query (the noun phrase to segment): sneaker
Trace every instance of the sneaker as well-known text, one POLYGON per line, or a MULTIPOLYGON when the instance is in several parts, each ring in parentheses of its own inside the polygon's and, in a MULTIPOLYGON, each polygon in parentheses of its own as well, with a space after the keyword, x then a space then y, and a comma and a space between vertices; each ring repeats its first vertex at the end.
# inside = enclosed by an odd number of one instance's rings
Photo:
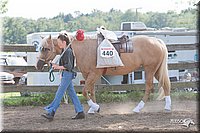
POLYGON ((51 113, 45 113, 40 116, 44 116, 43 117, 49 120, 53 120, 55 113, 53 110, 51 113))
POLYGON ((74 119, 84 119, 85 117, 85 113, 84 112, 80 112, 78 113, 73 117, 71 118, 74 119))

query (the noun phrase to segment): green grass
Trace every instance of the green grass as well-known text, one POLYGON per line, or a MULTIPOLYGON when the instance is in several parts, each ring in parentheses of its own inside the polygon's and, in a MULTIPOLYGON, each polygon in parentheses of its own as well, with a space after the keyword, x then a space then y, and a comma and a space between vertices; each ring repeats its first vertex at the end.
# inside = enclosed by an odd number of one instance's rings
POLYGON ((142 99, 143 95, 143 93, 138 91, 134 92, 132 92, 125 94, 124 93, 120 94, 114 94, 110 92, 100 92, 96 94, 96 96, 97 102, 101 103, 105 103, 118 102, 123 102, 132 100, 133 101, 138 101, 142 99))
POLYGON ((10 106, 32 106, 45 105, 49 103, 51 102, 49 101, 52 101, 54 97, 54 94, 41 94, 37 96, 11 96, 3 99, 3 105, 10 106))
POLYGON ((171 97, 175 100, 199 100, 198 93, 186 92, 173 92, 175 93, 171 93, 171 97))
MULTIPOLYGON (((53 93, 45 94, 41 94, 26 96, 21 96, 19 92, 14 92, 12 93, 0 93, 0 97, 2 100, 4 106, 40 106, 47 105, 53 101, 55 94, 53 93)), ((114 94, 110 92, 100 92, 96 93, 96 98, 98 103, 107 103, 118 102, 135 101, 137 102, 141 100, 144 95, 144 92, 138 91, 134 91, 136 92, 132 92, 125 94, 114 94)), ((172 100, 198 100, 198 95, 197 93, 183 92, 175 92, 171 93, 172 100)), ((82 104, 83 103, 87 103, 85 97, 84 98, 82 94, 77 94, 82 104)), ((152 94, 151 92, 149 100, 152 101, 156 99, 158 95, 157 93, 152 94)), ((69 98, 69 103, 71 103, 71 101, 69 98)))
POLYGON ((3 99, 12 97, 16 96, 20 96, 20 92, 11 92, 7 93, 0 93, 0 99, 3 99))

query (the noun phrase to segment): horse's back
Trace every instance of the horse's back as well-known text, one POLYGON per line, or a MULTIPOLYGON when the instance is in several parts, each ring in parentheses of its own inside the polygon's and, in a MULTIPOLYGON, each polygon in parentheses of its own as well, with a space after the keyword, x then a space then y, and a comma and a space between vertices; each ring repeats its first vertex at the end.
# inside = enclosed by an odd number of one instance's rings
POLYGON ((139 35, 135 36, 132 38, 133 46, 135 49, 135 50, 139 49, 143 51, 144 53, 145 49, 149 51, 149 50, 153 50, 155 53, 158 49, 158 52, 165 47, 166 47, 164 42, 162 40, 155 37, 151 37, 143 35, 139 35))
POLYGON ((152 64, 156 64, 160 62, 162 62, 161 61, 163 57, 163 49, 166 49, 163 47, 167 47, 165 45, 160 42, 158 38, 146 36, 144 35, 137 35, 139 36, 134 36, 132 39, 134 50, 134 56, 135 54, 136 58, 140 58, 143 63, 143 65, 147 64, 146 65, 154 63, 152 64))
POLYGON ((138 41, 145 43, 148 43, 148 45, 150 44, 159 43, 165 44, 164 43, 161 39, 155 37, 151 37, 144 35, 136 35, 138 36, 134 36, 132 39, 133 42, 138 41))

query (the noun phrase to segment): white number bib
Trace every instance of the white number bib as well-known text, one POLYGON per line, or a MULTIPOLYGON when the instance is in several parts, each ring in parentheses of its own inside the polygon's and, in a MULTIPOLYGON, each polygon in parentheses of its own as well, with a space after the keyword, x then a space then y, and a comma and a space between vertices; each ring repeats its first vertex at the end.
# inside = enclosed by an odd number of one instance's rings
POLYGON ((101 57, 107 58, 115 56, 114 55, 114 48, 110 47, 101 47, 100 49, 100 53, 101 57))

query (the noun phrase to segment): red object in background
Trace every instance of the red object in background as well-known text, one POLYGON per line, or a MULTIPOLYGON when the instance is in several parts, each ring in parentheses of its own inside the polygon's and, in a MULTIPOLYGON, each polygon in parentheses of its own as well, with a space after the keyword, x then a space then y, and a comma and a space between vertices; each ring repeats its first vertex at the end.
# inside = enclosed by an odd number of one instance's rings
POLYGON ((85 84, 85 80, 80 80, 80 85, 81 85, 85 84))
POLYGON ((76 37, 77 40, 79 41, 83 41, 84 39, 84 31, 82 29, 78 29, 80 30, 77 30, 76 37))

